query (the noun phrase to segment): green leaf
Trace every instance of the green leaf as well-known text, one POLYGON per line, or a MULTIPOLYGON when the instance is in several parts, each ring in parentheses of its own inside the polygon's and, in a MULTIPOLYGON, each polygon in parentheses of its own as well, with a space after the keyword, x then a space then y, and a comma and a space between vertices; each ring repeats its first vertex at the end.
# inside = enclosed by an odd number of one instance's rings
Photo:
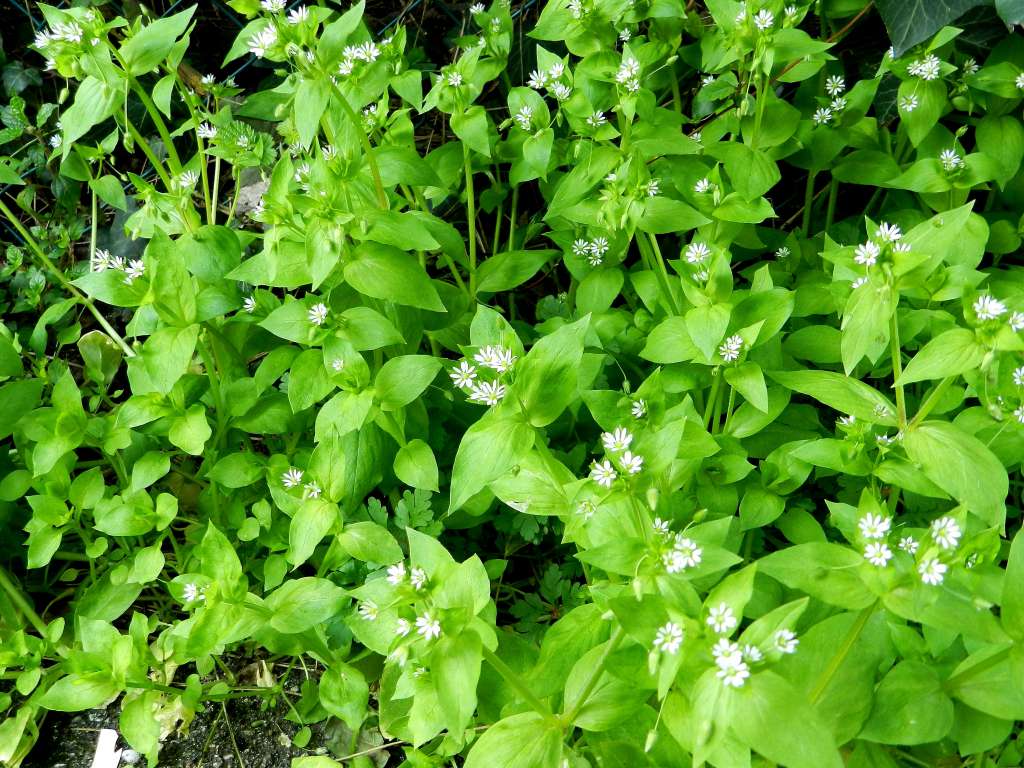
POLYGON ((132 468, 130 489, 134 492, 140 491, 150 486, 170 471, 170 458, 168 454, 157 451, 149 451, 136 461, 132 468))
POLYGON ((473 496, 510 469, 532 446, 535 436, 535 430, 517 414, 506 414, 495 410, 488 413, 466 430, 457 451, 452 472, 449 513, 458 509, 473 496))
POLYGON ((1007 562, 1001 602, 1001 619, 1004 629, 1017 641, 1024 640, 1024 530, 1020 530, 1014 537, 1007 562))
POLYGON ((124 189, 121 183, 115 176, 109 174, 89 180, 89 187, 102 201, 111 206, 123 211, 127 210, 127 201, 124 189))
POLYGON ((1006 513, 1005 503, 1009 487, 1008 475, 1001 462, 983 442, 953 424, 929 420, 905 432, 903 444, 909 458, 920 467, 926 477, 965 506, 988 525, 1003 529, 1006 513))
POLYGON ((686 327, 690 339, 707 359, 711 359, 724 337, 729 324, 730 311, 727 306, 720 304, 707 304, 690 309, 686 314, 686 327))
POLYGON ((285 557, 289 563, 296 567, 305 562, 312 554, 318 544, 332 529, 341 518, 337 505, 316 497, 304 500, 291 521, 289 529, 289 546, 285 557))
POLYGON ((985 0, 877 0, 876 4, 884 22, 897 57, 901 56, 908 49, 926 40, 973 8, 984 4, 985 0))
POLYGON ((302 77, 294 97, 293 120, 302 146, 307 149, 319 131, 321 117, 326 109, 330 95, 330 86, 328 81, 321 77, 302 77))
POLYGON ((381 525, 368 521, 347 524, 338 538, 340 546, 352 557, 360 561, 388 565, 403 560, 403 552, 398 543, 389 531, 381 525))
POLYGON ((107 670, 87 673, 72 673, 56 681, 37 702, 39 706, 52 711, 74 712, 101 707, 113 700, 120 691, 120 687, 115 682, 107 670))
POLYGON ((482 292, 496 292, 510 290, 534 276, 540 268, 560 252, 555 250, 546 249, 544 250, 521 250, 499 253, 480 264, 477 270, 477 291, 482 292))
POLYGON ((63 113, 61 122, 63 129, 61 144, 63 157, 67 157, 75 143, 93 127, 109 117, 117 107, 123 94, 123 90, 113 88, 107 83, 89 74, 81 82, 76 91, 73 104, 63 113))
POLYGON ((445 308, 425 271, 413 256, 395 247, 371 242, 364 242, 355 249, 354 257, 344 265, 344 278, 353 288, 367 296, 437 312, 444 312, 445 308))
POLYGON ((125 739, 135 750, 151 758, 155 761, 159 744, 161 729, 157 715, 161 701, 161 694, 156 691, 140 691, 126 696, 122 704, 119 722, 119 728, 125 739))
POLYGON ((442 365, 442 360, 428 355, 403 355, 388 360, 377 374, 374 384, 374 389, 382 410, 387 411, 396 410, 414 401, 426 389, 436 376, 442 365))
POLYGON ((208 477, 226 488, 241 488, 257 482, 263 475, 265 470, 263 462, 253 453, 245 452, 231 454, 219 460, 209 472, 208 477))
POLYGON ((655 234, 686 232, 707 224, 710 220, 690 205, 680 201, 659 195, 647 199, 643 205, 643 212, 636 223, 637 227, 640 231, 655 234))
POLYGON ((772 761, 790 768, 841 768, 844 764, 831 735, 803 695, 786 680, 770 670, 754 674, 742 691, 733 697, 733 711, 729 720, 732 730, 752 749, 772 761), (786 723, 786 728, 780 728, 780 723, 786 723))
POLYGON ((480 636, 471 631, 464 631, 455 636, 444 635, 437 642, 432 650, 430 667, 434 672, 434 678, 439 702, 443 710, 447 729, 450 733, 459 734, 470 721, 477 706, 477 690, 482 658, 482 646, 480 636))
POLYGON ((414 439, 401 448, 396 455, 394 463, 394 471, 397 477, 408 486, 438 492, 438 467, 432 450, 428 444, 421 440, 414 439))
POLYGON ((793 546, 773 552, 757 562, 759 571, 794 589, 798 589, 824 602, 851 610, 860 610, 873 603, 875 598, 858 576, 858 568, 864 561, 861 554, 847 547, 831 543, 812 542, 793 546))
MULTIPOLYGON (((637 716, 644 703, 650 696, 651 691, 631 680, 610 674, 607 670, 600 672, 597 684, 582 703, 573 724, 586 731, 607 731, 637 716)), ((592 648, 576 660, 565 685, 565 705, 567 710, 574 709, 579 705, 587 684, 596 670, 600 670, 600 661, 609 642, 592 648)))
POLYGON ((515 395, 521 403, 531 425, 539 427, 549 425, 577 398, 579 367, 583 354, 584 340, 590 321, 588 316, 574 323, 563 326, 554 332, 541 338, 517 366, 516 379, 510 393, 515 395))
POLYGON ((329 713, 341 719, 355 732, 366 717, 369 695, 369 687, 363 673, 356 668, 342 662, 334 661, 321 676, 319 683, 319 701, 329 713))
POLYGON ((171 51, 178 37, 184 33, 196 9, 194 5, 178 13, 150 22, 130 38, 121 46, 120 53, 132 75, 137 76, 147 73, 156 68, 162 63, 171 51))
POLYGON ((762 412, 767 413, 769 404, 766 384, 760 366, 752 362, 746 362, 736 367, 725 368, 725 380, 756 408, 762 412))
POLYGON ((168 435, 168 440, 186 453, 197 456, 202 454, 206 443, 212 435, 212 430, 207 420, 206 407, 199 402, 189 407, 185 414, 175 417, 171 420, 168 435))
POLYGON ((490 727, 473 746, 466 760, 464 768, 562 768, 562 732, 557 720, 547 718, 534 711, 509 716, 490 727))
POLYGON ((1024 668, 1024 658, 1018 649, 1006 646, 990 645, 974 653, 955 668, 946 682, 946 688, 951 695, 976 710, 1004 720, 1024 720, 1024 691, 1018 683, 1019 677, 1024 668))
POLYGON ((489 123, 486 111, 479 105, 473 105, 464 112, 457 112, 451 116, 450 123, 453 132, 470 148, 486 157, 490 158, 489 123))
POLYGON ((858 738, 884 744, 915 745, 939 741, 949 733, 953 725, 954 713, 953 703, 944 692, 936 670, 931 666, 915 661, 903 661, 891 669, 876 689, 874 708, 858 738))
POLYGON ((896 384, 904 385, 923 380, 936 379, 957 375, 976 369, 985 357, 986 348, 977 341, 974 332, 966 329, 956 328, 945 332, 928 342, 907 365, 896 384))
POLYGON ((169 393, 175 384, 186 372, 192 360, 198 338, 199 325, 193 325, 183 328, 164 328, 155 332, 143 345, 140 356, 151 381, 156 390, 165 395, 169 393))
POLYGON ((890 401, 867 384, 835 372, 816 370, 803 370, 801 371, 781 371, 769 372, 768 376, 775 381, 792 390, 809 396, 842 413, 852 415, 858 419, 869 423, 896 426, 895 407, 890 401))
POLYGON ((326 579, 314 577, 305 577, 287 581, 267 597, 264 604, 269 613, 271 627, 281 633, 290 634, 303 632, 319 624, 325 623, 340 612, 346 599, 344 590, 326 579))

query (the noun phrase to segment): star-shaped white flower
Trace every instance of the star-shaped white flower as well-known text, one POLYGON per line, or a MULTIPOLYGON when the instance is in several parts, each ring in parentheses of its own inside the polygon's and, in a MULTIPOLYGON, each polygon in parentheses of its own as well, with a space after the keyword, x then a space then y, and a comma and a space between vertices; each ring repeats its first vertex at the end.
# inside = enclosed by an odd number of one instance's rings
POLYGON ((316 303, 308 310, 308 321, 314 325, 319 326, 325 322, 328 314, 328 307, 323 303, 316 303))
POLYGON ((706 622, 713 630, 716 634, 729 634, 738 625, 738 621, 732 609, 728 604, 724 602, 710 609, 706 622))
POLYGON ((472 387, 476 378, 476 367, 463 360, 458 367, 455 368, 450 372, 450 376, 456 386, 463 389, 472 387))
POLYGON ((931 525, 930 531, 932 538, 938 546, 944 549, 952 549, 956 547, 962 534, 960 527, 952 517, 945 516, 934 521, 931 525))
POLYGON ((602 462, 595 461, 591 470, 590 477, 599 485, 609 489, 617 477, 617 473, 610 461, 605 460, 602 462))
POLYGON ((934 586, 941 584, 948 569, 947 565, 934 558, 930 558, 921 562, 917 568, 923 583, 934 586))
POLYGON ((284 487, 290 489, 298 486, 302 481, 303 475, 303 471, 293 467, 282 474, 282 483, 284 487))
POLYGON ((784 654, 791 654, 795 653, 799 642, 794 632, 788 629, 780 629, 775 634, 773 640, 775 649, 784 654))
POLYGON ((893 556, 892 552, 886 543, 882 542, 871 542, 865 547, 864 556, 870 563, 878 567, 885 567, 893 556))
POLYGON ((417 633, 428 640, 439 637, 441 633, 441 629, 439 621, 433 618, 429 612, 425 612, 424 614, 416 618, 417 633))
POLYGON ((979 297, 973 304, 973 309, 979 320, 983 321, 994 320, 1006 313, 1007 310, 1005 304, 992 296, 987 294, 979 297))
POLYGON ((674 655, 679 651, 683 638, 683 631, 682 627, 672 622, 669 622, 658 629, 653 644, 654 648, 663 653, 674 655))
POLYGON ((891 519, 878 514, 868 513, 859 520, 858 525, 861 534, 864 538, 873 539, 880 539, 885 537, 888 533, 891 527, 891 519))
POLYGON ((604 432, 601 437, 605 450, 613 453, 623 451, 629 447, 633 438, 632 434, 624 427, 617 427, 611 432, 604 432))
POLYGON ((387 567, 387 582, 395 586, 400 584, 405 580, 406 570, 404 562, 400 562, 387 567))

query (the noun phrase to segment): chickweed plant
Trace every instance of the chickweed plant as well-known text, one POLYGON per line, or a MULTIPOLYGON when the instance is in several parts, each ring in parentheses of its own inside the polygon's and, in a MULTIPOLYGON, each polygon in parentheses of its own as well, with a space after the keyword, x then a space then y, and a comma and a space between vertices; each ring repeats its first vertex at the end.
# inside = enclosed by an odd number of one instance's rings
MULTIPOLYGON (((362 730, 385 737, 393 765, 483 768, 1021 765, 1018 722, 1024 718, 1024 538, 1020 534, 1024 416, 1024 271, 1022 264, 1024 45, 1011 34, 979 54, 954 26, 937 27, 913 47, 850 60, 843 41, 863 24, 880 25, 871 3, 758 0, 548 0, 525 16, 505 2, 468 7, 449 59, 430 66, 402 24, 378 35, 355 6, 231 0, 249 20, 226 57, 257 56, 268 75, 256 92, 186 69, 194 9, 132 22, 95 8, 38 6, 47 23, 31 48, 70 90, 46 138, 49 166, 91 206, 79 248, 38 239, 27 209, 0 202, 27 258, 62 290, 62 329, 0 327, 0 507, 7 548, 0 586, 0 762, 17 767, 54 713, 120 704, 122 736, 157 766, 161 742, 203 708, 239 695, 285 698, 301 724, 337 717, 353 732, 351 751, 296 759, 298 768, 382 764, 354 747, 362 730), (284 691, 279 676, 254 689, 237 684, 223 660, 230 651, 305 670, 300 696, 284 691), (133 252, 99 248, 97 232, 110 209, 120 209, 133 252)), ((0 181, 21 181, 8 163, 0 181)))

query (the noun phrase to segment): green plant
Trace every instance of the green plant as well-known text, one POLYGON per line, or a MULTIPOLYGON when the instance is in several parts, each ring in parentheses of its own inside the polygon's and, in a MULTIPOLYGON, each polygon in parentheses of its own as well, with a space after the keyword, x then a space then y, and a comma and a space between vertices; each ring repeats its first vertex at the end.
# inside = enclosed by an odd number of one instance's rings
POLYGON ((0 676, 13 681, 0 730, 0 759, 17 765, 33 744, 42 715, 122 701, 121 732, 155 766, 161 738, 204 705, 242 694, 283 696, 281 685, 250 692, 215 676, 221 655, 239 646, 316 664, 321 674, 293 706, 303 722, 337 716, 353 731, 350 754, 299 758, 300 767, 369 763, 355 748, 360 728, 375 728, 402 744, 408 765, 567 766, 1017 764, 1024 578, 1019 469, 1024 453, 1024 272, 1013 261, 1021 245, 1024 49, 1008 36, 978 64, 950 26, 899 58, 879 50, 865 73, 838 59, 845 34, 870 18, 870 4, 689 3, 673 0, 552 0, 530 29, 535 69, 517 86, 508 62, 520 45, 509 4, 470 8, 474 33, 458 37, 455 59, 430 72, 410 68, 405 29, 378 40, 362 21, 362 2, 341 14, 317 5, 286 10, 283 0, 232 0, 249 21, 227 58, 252 53, 275 68, 267 87, 245 97, 233 83, 182 79, 192 10, 147 23, 40 5, 50 25, 36 46, 60 75, 78 82, 53 153, 62 177, 82 183, 93 210, 88 269, 70 279, 7 203, 0 207, 33 258, 83 311, 76 353, 51 357, 20 328, 0 334, 0 438, 0 515, 28 536, 0 580, 0 676), (125 227, 146 249, 130 256, 97 248, 95 206, 129 207, 125 227), (135 151, 146 157, 156 179, 117 169, 135 151), (825 41, 806 32, 821 21, 837 30, 825 41))

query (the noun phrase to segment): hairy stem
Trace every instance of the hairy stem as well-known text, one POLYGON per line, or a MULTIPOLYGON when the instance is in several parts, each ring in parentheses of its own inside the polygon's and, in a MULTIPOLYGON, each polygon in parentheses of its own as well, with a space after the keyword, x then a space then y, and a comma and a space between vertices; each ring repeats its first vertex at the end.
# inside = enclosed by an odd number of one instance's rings
POLYGON ((485 646, 481 646, 483 657, 520 696, 537 712, 545 717, 551 717, 551 711, 526 685, 520 676, 500 659, 496 654, 485 646))

